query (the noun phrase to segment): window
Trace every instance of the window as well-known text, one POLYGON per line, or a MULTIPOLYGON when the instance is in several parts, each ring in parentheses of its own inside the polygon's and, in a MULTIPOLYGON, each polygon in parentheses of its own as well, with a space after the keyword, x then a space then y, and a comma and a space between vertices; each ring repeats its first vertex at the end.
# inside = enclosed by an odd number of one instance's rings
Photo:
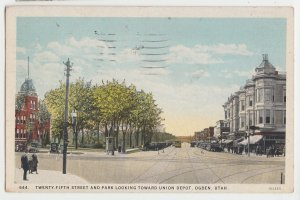
POLYGON ((258 122, 259 124, 263 123, 263 110, 258 110, 258 114, 259 118, 258 116, 258 122))
POLYGON ((257 89, 257 102, 262 102, 263 96, 263 89, 261 88, 259 89, 257 89))
POLYGON ((274 112, 275 124, 282 124, 283 121, 284 123, 283 116, 283 111, 279 110, 275 110, 274 112))
POLYGON ((270 124, 270 118, 271 114, 269 109, 267 109, 266 112, 266 121, 264 121, 268 124, 270 124))
POLYGON ((241 111, 244 111, 245 109, 245 101, 243 100, 240 101, 241 107, 241 111))
POLYGON ((241 124, 240 122, 240 126, 241 128, 245 127, 245 117, 241 117, 240 120, 241 124))
POLYGON ((283 91, 284 96, 283 99, 284 103, 286 103, 286 90, 283 91))
POLYGON ((283 123, 286 124, 286 111, 283 111, 283 123))
POLYGON ((265 102, 269 102, 273 101, 272 98, 273 94, 272 96, 272 89, 269 88, 265 89, 264 94, 265 92, 264 97, 265 102))
POLYGON ((275 93, 274 91, 275 95, 274 94, 275 98, 275 102, 282 102, 283 100, 283 95, 284 97, 283 92, 283 85, 276 85, 275 88, 275 93))
POLYGON ((252 106, 253 97, 251 96, 249 96, 249 106, 252 106))
POLYGON ((252 121, 253 123, 252 119, 253 121, 253 113, 250 113, 249 116, 249 126, 252 126, 253 125, 252 121))

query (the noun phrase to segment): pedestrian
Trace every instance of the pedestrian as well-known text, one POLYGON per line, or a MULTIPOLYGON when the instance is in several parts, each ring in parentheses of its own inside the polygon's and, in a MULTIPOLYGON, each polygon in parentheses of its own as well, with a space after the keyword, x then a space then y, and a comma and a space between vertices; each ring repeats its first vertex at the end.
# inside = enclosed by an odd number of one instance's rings
POLYGON ((37 170, 38 162, 37 156, 38 155, 34 154, 33 153, 30 167, 30 170, 29 170, 32 175, 33 172, 37 172, 35 173, 38 174, 37 170))
POLYGON ((26 153, 25 154, 21 156, 21 168, 23 168, 23 180, 27 181, 28 180, 27 177, 27 171, 29 170, 29 166, 28 157, 26 153))

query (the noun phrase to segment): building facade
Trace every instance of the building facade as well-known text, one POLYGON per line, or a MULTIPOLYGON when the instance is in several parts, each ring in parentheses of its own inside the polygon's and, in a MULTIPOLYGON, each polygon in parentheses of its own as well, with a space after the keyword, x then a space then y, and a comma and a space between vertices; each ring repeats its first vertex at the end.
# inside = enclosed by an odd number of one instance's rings
POLYGON ((230 130, 228 125, 226 121, 224 120, 218 120, 216 123, 215 127, 214 128, 214 137, 215 137, 221 140, 222 139, 228 138, 227 137, 228 133, 229 135, 230 130))
POLYGON ((225 121, 229 124, 230 130, 230 136, 234 135, 236 139, 253 132, 250 128, 254 126, 258 127, 254 134, 261 135, 262 141, 260 141, 265 147, 271 145, 284 144, 285 138, 286 110, 286 74, 277 72, 273 65, 269 62, 267 54, 263 54, 263 59, 260 65, 255 69, 255 73, 251 80, 247 80, 245 85, 232 95, 228 99, 223 106, 225 114, 225 121))
POLYGON ((26 78, 19 91, 16 96, 15 119, 15 143, 16 147, 20 145, 27 145, 32 142, 42 143, 42 140, 49 138, 50 132, 50 113, 48 118, 42 120, 39 114, 39 102, 35 87, 34 87, 32 79, 26 78))

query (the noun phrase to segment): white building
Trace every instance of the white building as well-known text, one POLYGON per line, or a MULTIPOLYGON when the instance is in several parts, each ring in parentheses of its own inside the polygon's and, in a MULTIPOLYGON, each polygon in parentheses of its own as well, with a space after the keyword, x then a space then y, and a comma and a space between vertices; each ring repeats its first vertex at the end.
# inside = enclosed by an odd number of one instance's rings
POLYGON ((267 54, 263 54, 263 58, 262 62, 255 70, 255 74, 251 80, 247 80, 245 85, 238 91, 229 97, 227 102, 223 105, 225 113, 225 121, 229 124, 230 130, 230 135, 236 138, 241 137, 252 131, 249 129, 252 125, 260 128, 254 132, 257 135, 261 135, 261 142, 265 146, 284 144, 285 135, 286 113, 286 74, 277 72, 273 65, 269 62, 267 54))

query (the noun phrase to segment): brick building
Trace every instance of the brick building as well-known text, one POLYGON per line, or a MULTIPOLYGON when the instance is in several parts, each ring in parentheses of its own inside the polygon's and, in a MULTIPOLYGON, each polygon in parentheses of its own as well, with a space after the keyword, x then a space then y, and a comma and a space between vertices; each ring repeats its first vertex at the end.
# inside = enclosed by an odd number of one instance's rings
MULTIPOLYGON (((41 115, 39 111, 40 106, 38 96, 34 87, 32 79, 26 78, 19 91, 16 96, 15 119, 15 142, 16 146, 20 144, 27 145, 31 142, 36 142, 41 144, 49 137, 50 133, 50 114, 48 113, 46 118, 41 115)), ((44 108, 43 111, 49 112, 44 108)))

